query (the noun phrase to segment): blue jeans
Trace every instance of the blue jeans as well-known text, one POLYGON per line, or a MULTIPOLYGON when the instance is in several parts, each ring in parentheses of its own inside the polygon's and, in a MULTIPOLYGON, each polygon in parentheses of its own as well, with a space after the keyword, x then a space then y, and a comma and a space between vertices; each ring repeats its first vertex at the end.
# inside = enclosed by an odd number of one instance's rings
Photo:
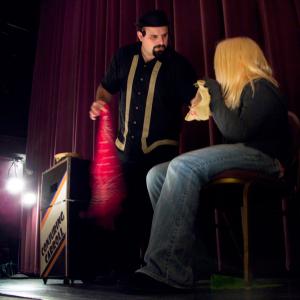
POLYGON ((195 275, 195 257, 204 254, 196 250, 196 232, 195 223, 198 212, 201 188, 217 174, 228 169, 235 168, 259 171, 277 177, 280 171, 280 162, 257 150, 241 144, 227 144, 208 147, 183 154, 175 158, 170 162, 160 164, 152 168, 147 174, 147 186, 154 211, 150 238, 145 257, 146 265, 137 271, 145 274, 159 281, 178 288, 188 288, 194 286, 196 280, 195 275))

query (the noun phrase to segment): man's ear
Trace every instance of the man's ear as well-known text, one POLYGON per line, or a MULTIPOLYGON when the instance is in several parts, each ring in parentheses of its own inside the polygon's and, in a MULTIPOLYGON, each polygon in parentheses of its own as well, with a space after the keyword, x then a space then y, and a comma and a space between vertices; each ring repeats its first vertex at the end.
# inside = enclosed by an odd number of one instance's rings
POLYGON ((137 36, 140 42, 142 42, 143 36, 142 32, 141 31, 137 31, 137 36))

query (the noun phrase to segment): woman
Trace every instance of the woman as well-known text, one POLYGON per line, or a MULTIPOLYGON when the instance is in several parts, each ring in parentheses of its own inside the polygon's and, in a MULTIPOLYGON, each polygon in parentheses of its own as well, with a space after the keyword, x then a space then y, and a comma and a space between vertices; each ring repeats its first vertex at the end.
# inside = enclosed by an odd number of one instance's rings
POLYGON ((278 89, 278 84, 272 75, 272 71, 264 56, 263 52, 253 40, 245 37, 239 37, 224 40, 218 44, 215 53, 214 64, 216 80, 209 79, 205 81, 205 85, 208 89, 211 96, 210 107, 213 118, 225 140, 224 144, 208 147, 183 154, 175 158, 171 162, 158 165, 150 170, 147 176, 147 185, 154 211, 150 241, 145 256, 146 265, 136 272, 147 278, 174 288, 192 288, 196 280, 195 275, 195 262, 201 253, 195 250, 196 231, 195 222, 199 206, 201 188, 217 174, 227 169, 235 168, 259 171, 263 173, 277 177, 288 159, 288 130, 287 107, 278 89))

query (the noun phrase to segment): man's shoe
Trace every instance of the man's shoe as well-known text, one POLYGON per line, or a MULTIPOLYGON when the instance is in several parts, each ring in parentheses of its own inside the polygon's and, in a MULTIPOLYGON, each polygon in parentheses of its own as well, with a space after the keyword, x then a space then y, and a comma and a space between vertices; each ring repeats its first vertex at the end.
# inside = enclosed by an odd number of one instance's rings
POLYGON ((144 274, 140 273, 135 273, 129 281, 125 283, 123 282, 118 284, 118 290, 123 293, 130 294, 161 294, 188 293, 192 291, 194 289, 176 288, 168 285, 164 283, 158 281, 144 274))

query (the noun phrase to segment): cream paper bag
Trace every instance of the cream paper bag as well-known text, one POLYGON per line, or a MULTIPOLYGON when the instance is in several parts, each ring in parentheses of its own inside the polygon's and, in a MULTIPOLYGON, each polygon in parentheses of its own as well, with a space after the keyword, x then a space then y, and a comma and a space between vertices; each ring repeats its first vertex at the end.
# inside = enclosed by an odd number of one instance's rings
POLYGON ((207 88, 203 85, 206 83, 202 80, 198 80, 196 84, 197 87, 198 85, 198 90, 196 94, 194 99, 192 101, 196 101, 196 104, 190 107, 190 109, 185 118, 186 121, 191 121, 196 120, 200 121, 201 120, 208 120, 211 114, 209 106, 210 102, 210 95, 207 88))

